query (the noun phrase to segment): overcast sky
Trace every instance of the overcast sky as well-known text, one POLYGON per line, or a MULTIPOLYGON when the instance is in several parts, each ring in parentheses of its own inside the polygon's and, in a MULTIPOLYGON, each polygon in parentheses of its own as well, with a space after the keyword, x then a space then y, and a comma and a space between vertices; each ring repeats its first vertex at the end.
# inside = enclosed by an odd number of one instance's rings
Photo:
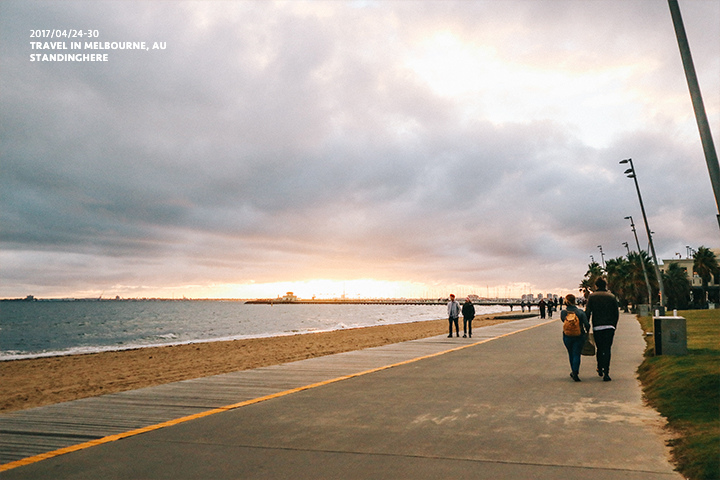
MULTIPOLYGON (((243 297, 274 296, 293 289, 301 294, 335 295, 340 284, 349 294, 435 295, 451 289, 483 295, 576 291, 591 259, 614 258, 636 248, 627 215, 634 217, 643 250, 648 247, 635 187, 618 161, 632 156, 659 258, 685 257, 688 246, 720 247, 717 211, 666 0, 612 1, 360 1, 82 2, 22 0, 0 2, 0 297, 135 296, 243 297), (97 30, 100 37, 62 40, 125 42, 165 42, 166 48, 146 51, 33 50, 30 36, 35 29, 97 30), (31 54, 108 53, 108 62, 30 62, 31 54)), ((715 143, 720 136, 720 1, 680 0, 680 4, 715 143)))

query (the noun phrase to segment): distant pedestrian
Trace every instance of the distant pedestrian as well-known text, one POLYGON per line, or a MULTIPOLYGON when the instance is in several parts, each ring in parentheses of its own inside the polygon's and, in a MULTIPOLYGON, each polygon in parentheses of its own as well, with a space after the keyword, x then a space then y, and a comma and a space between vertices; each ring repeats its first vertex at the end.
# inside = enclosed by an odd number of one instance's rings
POLYGON ((522 300, 521 303, 522 312, 524 313, 525 312, 525 308, 526 304, 525 300, 522 300))
POLYGON ((540 318, 542 319, 546 318, 546 301, 545 303, 544 299, 541 299, 538 304, 538 305, 540 312, 540 318))
POLYGON ((585 311, 588 318, 592 323, 594 338, 596 345, 597 371, 598 375, 603 377, 603 381, 611 381, 609 373, 611 354, 611 349, 617 324, 619 317, 619 305, 614 295, 606 289, 607 285, 605 279, 599 278, 595 284, 597 290, 588 296, 585 311))
POLYGON ((571 368, 571 378, 577 382, 581 381, 579 377, 579 371, 581 360, 581 354, 590 326, 586 314, 575 305, 576 299, 573 294, 568 294, 565 299, 566 309, 560 312, 561 319, 563 323, 563 342, 568 352, 569 360, 571 368))
POLYGON ((463 322, 464 328, 464 333, 463 338, 472 337, 472 322, 475 316, 475 309, 473 303, 468 296, 462 307, 463 322))
POLYGON ((453 325, 454 324, 457 337, 459 337, 459 321, 460 307, 459 303, 455 299, 455 294, 450 294, 450 300, 447 305, 449 322, 449 333, 448 337, 451 338, 452 337, 453 325))
POLYGON ((548 318, 552 319, 552 315, 554 310, 554 302, 553 300, 549 300, 547 306, 548 318))

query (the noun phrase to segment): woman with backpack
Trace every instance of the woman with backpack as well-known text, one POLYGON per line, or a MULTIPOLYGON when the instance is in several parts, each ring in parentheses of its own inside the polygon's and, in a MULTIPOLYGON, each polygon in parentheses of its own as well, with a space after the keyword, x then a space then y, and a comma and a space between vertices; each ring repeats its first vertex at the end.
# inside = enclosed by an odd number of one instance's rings
POLYGON ((571 369, 571 378, 577 382, 581 381, 579 377, 579 371, 581 358, 581 354, 590 326, 589 322, 585 313, 576 306, 576 299, 573 294, 569 294, 565 297, 566 309, 561 311, 561 319, 563 323, 563 342, 568 352, 571 369))

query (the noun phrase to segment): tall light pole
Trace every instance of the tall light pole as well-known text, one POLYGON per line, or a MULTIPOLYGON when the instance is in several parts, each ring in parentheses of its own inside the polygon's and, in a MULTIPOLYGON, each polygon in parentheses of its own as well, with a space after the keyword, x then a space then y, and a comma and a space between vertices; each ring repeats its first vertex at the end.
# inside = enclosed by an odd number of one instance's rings
POLYGON ((605 263, 603 250, 601 245, 598 245, 599 250, 601 254, 601 259, 603 268, 605 268, 605 263))
POLYGON ((630 252, 629 247, 629 246, 628 242, 623 242, 622 245, 626 247, 627 253, 629 257, 630 252))
POLYGON ((688 41, 677 0, 668 0, 669 6, 684 69, 698 126, 702 144, 718 211, 718 223, 720 226, 720 167, 703 102, 700 89, 692 58, 688 41))
POLYGON ((624 172, 628 177, 633 179, 635 184, 645 225, 654 264, 660 292, 660 305, 664 306, 665 299, 664 286, 658 263, 652 238, 652 233, 649 227, 644 207, 634 166, 631 157, 618 162, 621 164, 629 163, 630 167, 624 172))
MULTIPOLYGON (((631 228, 634 234, 634 235, 638 249, 638 254, 642 268, 647 289, 648 293, 648 299, 650 307, 652 313, 652 292, 651 287, 647 273, 639 242, 635 226, 632 216, 626 216, 625 219, 629 219, 631 223, 631 228)), ((625 245, 627 246, 627 242, 625 245)))

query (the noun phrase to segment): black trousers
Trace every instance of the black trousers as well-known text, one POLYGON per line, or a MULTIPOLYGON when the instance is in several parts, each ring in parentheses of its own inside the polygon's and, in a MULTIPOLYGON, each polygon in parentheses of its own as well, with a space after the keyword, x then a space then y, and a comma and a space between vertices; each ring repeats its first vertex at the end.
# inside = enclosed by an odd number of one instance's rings
POLYGON ((457 317, 449 317, 449 332, 450 336, 452 336, 453 330, 453 325, 454 323, 456 333, 459 337, 459 318, 457 317))
POLYGON ((594 338, 596 345, 596 356, 598 368, 602 373, 607 374, 609 373, 609 369, 611 356, 611 349, 614 339, 615 329, 607 329, 603 330, 594 330, 594 338))
POLYGON ((464 333, 464 334, 468 334, 472 337, 472 322, 474 318, 475 317, 463 317, 464 333))

